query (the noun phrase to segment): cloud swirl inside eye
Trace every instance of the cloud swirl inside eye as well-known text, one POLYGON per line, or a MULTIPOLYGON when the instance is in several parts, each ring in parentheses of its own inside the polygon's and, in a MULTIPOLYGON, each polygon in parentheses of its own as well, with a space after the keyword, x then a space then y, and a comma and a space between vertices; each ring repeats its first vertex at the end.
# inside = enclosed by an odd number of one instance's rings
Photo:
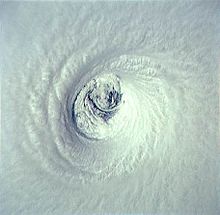
POLYGON ((120 82, 118 77, 112 74, 107 74, 100 77, 96 77, 94 78, 82 88, 75 98, 72 110, 73 114, 73 122, 77 131, 82 135, 88 138, 95 139, 102 139, 111 135, 115 123, 112 119, 113 117, 118 111, 120 107, 122 95, 121 91, 120 82))

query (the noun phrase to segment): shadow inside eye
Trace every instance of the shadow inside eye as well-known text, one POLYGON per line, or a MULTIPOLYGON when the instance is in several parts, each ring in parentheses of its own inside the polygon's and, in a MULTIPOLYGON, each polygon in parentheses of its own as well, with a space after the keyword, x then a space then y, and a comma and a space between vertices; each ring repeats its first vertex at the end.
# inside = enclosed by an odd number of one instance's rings
POLYGON ((97 139, 102 138, 103 133, 107 136, 107 131, 105 132, 106 128, 108 130, 109 125, 107 122, 114 117, 117 112, 119 111, 122 98, 121 87, 120 81, 119 77, 114 74, 106 74, 104 75, 96 76, 83 87, 76 96, 72 107, 73 123, 75 123, 75 127, 77 132, 84 135, 90 137, 88 138, 94 137, 94 133, 97 139), (99 134, 102 134, 100 137, 99 134))

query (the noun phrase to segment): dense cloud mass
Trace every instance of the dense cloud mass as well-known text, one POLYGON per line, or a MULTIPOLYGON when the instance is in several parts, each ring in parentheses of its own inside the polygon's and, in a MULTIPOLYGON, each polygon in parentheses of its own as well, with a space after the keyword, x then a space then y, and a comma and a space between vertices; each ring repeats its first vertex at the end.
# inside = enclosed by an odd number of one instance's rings
POLYGON ((1 43, 1 130, 1 163, 0 214, 118 214, 192 214, 217 215, 220 211, 219 200, 220 196, 219 177, 220 162, 219 129, 219 89, 218 80, 220 45, 220 4, 216 1, 174 2, 151 1, 147 2, 126 2, 54 3, 50 2, 0 3, 1 43))

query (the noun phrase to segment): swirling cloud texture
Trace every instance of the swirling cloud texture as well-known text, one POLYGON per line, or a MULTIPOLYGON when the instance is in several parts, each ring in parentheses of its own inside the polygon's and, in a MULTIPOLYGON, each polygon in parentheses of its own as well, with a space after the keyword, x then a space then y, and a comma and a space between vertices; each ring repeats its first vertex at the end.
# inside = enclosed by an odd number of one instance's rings
POLYGON ((216 1, 175 2, 154 1, 144 2, 59 2, 0 3, 0 11, 1 33, 0 37, 1 91, 1 159, 0 214, 168 214, 217 215, 219 211, 219 115, 219 86, 218 80, 220 44, 220 4, 216 1))

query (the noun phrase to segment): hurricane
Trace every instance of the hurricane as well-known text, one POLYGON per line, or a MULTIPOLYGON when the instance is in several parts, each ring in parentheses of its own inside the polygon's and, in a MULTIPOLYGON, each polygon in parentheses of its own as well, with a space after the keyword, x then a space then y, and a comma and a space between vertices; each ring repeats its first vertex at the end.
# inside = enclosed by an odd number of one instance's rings
POLYGON ((0 195, 4 197, 0 201, 0 214, 131 214, 135 213, 152 214, 205 214, 216 215, 219 210, 219 173, 219 77, 219 10, 220 6, 218 2, 179 2, 148 1, 144 2, 107 2, 21 3, 0 3, 0 10, 2 53, 0 58, 2 90, 1 94, 2 128, 1 182, 0 195))

